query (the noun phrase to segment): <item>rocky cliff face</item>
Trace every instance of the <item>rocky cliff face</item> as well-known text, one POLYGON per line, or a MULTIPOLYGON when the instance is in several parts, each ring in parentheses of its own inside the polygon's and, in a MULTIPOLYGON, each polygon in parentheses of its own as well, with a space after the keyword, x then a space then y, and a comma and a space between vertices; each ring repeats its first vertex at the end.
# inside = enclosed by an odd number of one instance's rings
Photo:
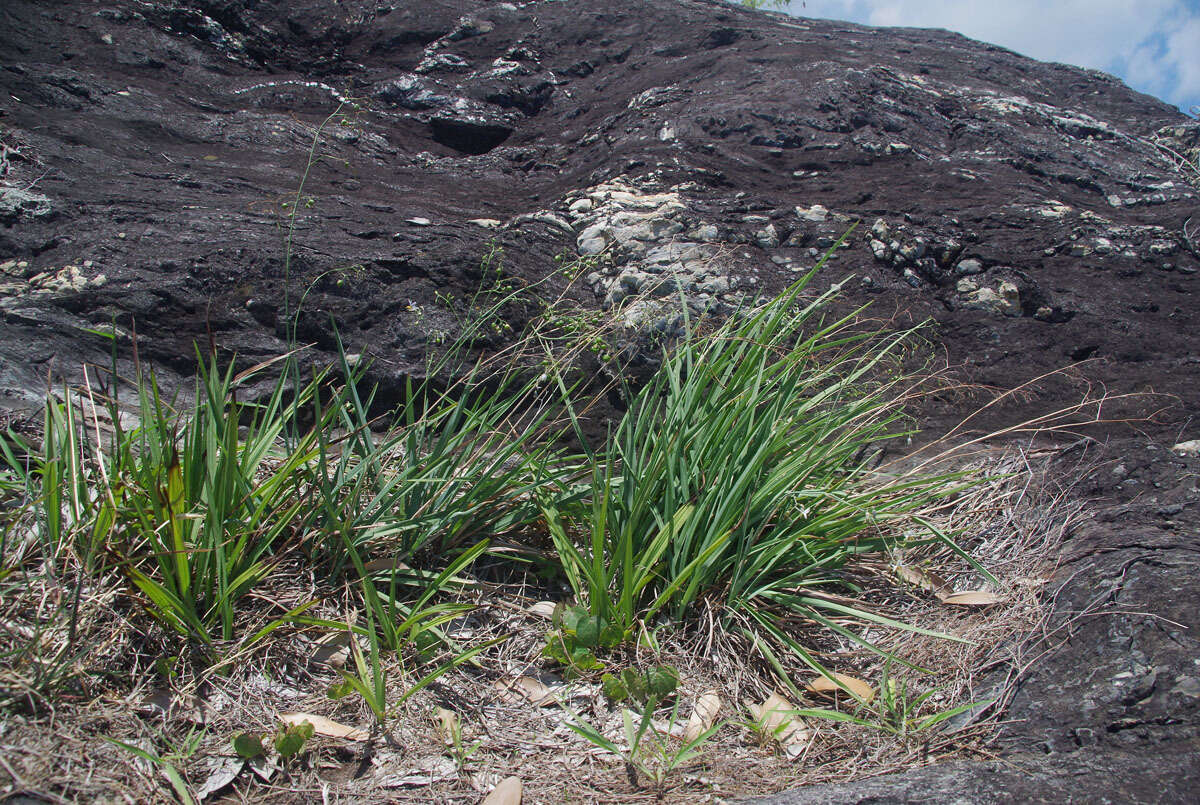
POLYGON ((301 298, 300 336, 330 348, 331 316, 352 349, 373 355, 384 383, 410 370, 430 338, 455 326, 438 294, 469 294, 492 243, 505 247, 505 271, 526 281, 545 278, 560 253, 596 256, 587 278, 592 300, 636 327, 663 326, 660 299, 684 292, 696 308, 721 308, 750 292, 779 287, 809 267, 853 222, 862 222, 824 273, 856 299, 937 321, 942 338, 973 380, 1005 386, 1088 357, 1096 379, 1196 396, 1189 339, 1196 326, 1198 193, 1178 164, 1200 150, 1200 125, 1100 73, 1038 63, 940 31, 886 30, 762 15, 708 2, 330 4, 208 0, 204 2, 5 3, 1 36, 5 185, 0 213, 5 388, 11 396, 39 390, 48 367, 67 370, 106 345, 85 332, 108 324, 137 329, 144 354, 185 369, 193 340, 208 338, 250 360, 277 354, 285 344, 284 297, 301 298), (317 126, 340 107, 349 117, 325 128, 296 219, 293 262, 284 276, 282 234, 317 126))
MULTIPOLYGON (((298 309, 299 338, 333 349, 333 321, 352 352, 368 354, 385 388, 418 368, 427 346, 454 333, 457 303, 480 286, 486 256, 503 249, 503 276, 561 291, 555 256, 587 259, 578 299, 611 314, 630 336, 676 326, 680 293, 694 311, 720 311, 795 279, 856 222, 860 223, 819 275, 883 315, 936 322, 935 336, 965 379, 1007 388, 1079 360, 1087 377, 1117 391, 1153 389, 1177 395, 1176 421, 1200 403, 1200 359, 1196 354, 1200 282, 1200 124, 1100 73, 1035 62, 946 32, 878 29, 762 14, 700 0, 621 0, 523 3, 234 0, 67 2, 7 1, 0 9, 0 387, 10 410, 36 404, 48 373, 70 373, 85 360, 106 360, 110 343, 97 330, 137 331, 140 353, 175 373, 187 373, 197 339, 256 362, 285 350, 288 312, 298 309), (298 206, 292 208, 318 125, 337 114, 321 132, 298 206), (294 213, 293 259, 286 267, 284 241, 294 213)), ((1129 740, 1120 718, 1156 724, 1141 744, 1173 740, 1194 760, 1197 683, 1184 664, 1144 651, 1134 672, 1121 665, 1144 624, 1113 636, 1114 673, 1162 673, 1179 694, 1141 721, 1124 712, 1150 699, 1118 699, 1086 725, 1046 727, 1129 740)), ((1174 524, 1164 532, 1174 569, 1147 582, 1150 596, 1178 597, 1195 571, 1195 538, 1184 546, 1174 524)), ((1125 578, 1119 564, 1159 543, 1148 537, 1100 551, 1085 584, 1125 578)), ((1191 520, 1146 510, 1146 529, 1191 520)))

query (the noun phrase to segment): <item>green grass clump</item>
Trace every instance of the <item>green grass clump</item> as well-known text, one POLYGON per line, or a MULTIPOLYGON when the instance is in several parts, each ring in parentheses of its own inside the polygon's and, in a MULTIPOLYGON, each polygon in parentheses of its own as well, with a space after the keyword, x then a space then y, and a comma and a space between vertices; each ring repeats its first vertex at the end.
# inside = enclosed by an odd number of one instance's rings
MULTIPOLYGON (((830 598, 821 591, 854 586, 845 565, 861 553, 884 553, 909 542, 920 511, 961 486, 955 476, 890 476, 873 471, 868 460, 883 442, 909 433, 902 408, 915 380, 899 368, 915 333, 864 331, 856 314, 828 318, 835 291, 807 296, 812 273, 779 296, 717 324, 691 321, 599 448, 574 455, 561 447, 571 426, 583 442, 578 412, 589 404, 553 367, 464 360, 471 331, 421 380, 409 381, 404 400, 387 423, 373 419, 374 396, 361 393, 363 371, 341 356, 338 364, 302 383, 294 354, 238 374, 212 357, 201 361, 191 402, 179 407, 167 402, 151 374, 136 385, 136 426, 126 426, 115 398, 67 393, 47 402, 41 445, 30 445, 13 436, 4 442, 3 494, 23 500, 0 542, 5 573, 27 572, 39 558, 49 573, 72 577, 77 592, 117 568, 136 602, 205 663, 221 662, 288 623, 349 631, 370 649, 355 646, 356 669, 343 683, 368 701, 381 724, 396 703, 385 696, 384 666, 413 670, 441 651, 440 666, 406 688, 415 691, 480 650, 455 647, 440 628, 472 607, 445 597, 470 586, 469 569, 499 535, 518 543, 547 533, 555 551, 542 559, 566 579, 579 600, 556 625, 544 655, 580 674, 605 669, 603 655, 664 623, 686 626, 701 612, 715 612, 726 628, 745 632, 775 664, 772 646, 786 648, 814 668, 821 668, 789 625, 801 618, 878 651, 848 626, 848 619, 920 630, 830 598), (267 609, 263 594, 301 564, 316 584, 314 598, 267 609), (340 587, 349 593, 367 623, 305 614, 340 587), (279 373, 266 395, 247 400, 248 385, 271 369, 279 373), (450 365, 450 381, 433 382, 450 365)), ((930 525, 928 539, 949 540, 930 525)))
MULTIPOLYGON (((509 367, 493 373, 475 364, 447 388, 437 392, 430 383, 409 383, 394 426, 379 437, 370 428, 372 399, 360 397, 355 383, 348 383, 336 404, 323 407, 334 415, 329 427, 316 429, 317 461, 313 479, 319 490, 313 547, 337 577, 348 568, 354 555, 365 564, 380 556, 404 562, 421 554, 455 555, 473 542, 529 524, 540 516, 532 495, 541 488, 558 495, 570 466, 556 460, 560 451, 554 447, 552 409, 536 383, 509 367), (347 434, 335 444, 332 432, 347 434)), ((353 378, 356 374, 343 360, 342 373, 353 378)))
MULTIPOLYGON (((287 546, 299 544, 307 466, 314 455, 315 429, 292 441, 282 439, 300 407, 284 403, 285 384, 279 383, 264 404, 238 402, 232 366, 222 371, 213 358, 201 371, 191 408, 181 415, 165 406, 154 379, 140 385, 140 426, 127 434, 116 421, 106 487, 98 502, 97 520, 113 530, 106 540, 107 551, 149 600, 151 613, 181 635, 208 644, 235 639, 237 603, 271 572, 271 567, 287 546)), ((315 381, 299 391, 298 401, 308 400, 318 391, 315 381)), ((274 618, 269 629, 282 621, 274 618)))
MULTIPOLYGON (((571 585, 597 618, 632 638, 636 627, 662 616, 684 623, 702 602, 782 639, 778 617, 800 615, 852 636, 830 613, 903 625, 808 594, 810 590, 846 582, 839 570, 856 554, 888 551, 902 539, 893 524, 955 488, 947 477, 895 478, 872 472, 864 457, 882 442, 906 434, 901 407, 913 380, 894 371, 914 332, 868 333, 854 326, 856 315, 824 321, 834 291, 803 300, 811 274, 778 297, 705 333, 693 324, 679 347, 666 353, 661 369, 636 397, 602 449, 593 456, 592 501, 567 510, 545 501, 542 507, 571 585)), ((806 657, 798 643, 786 641, 806 657)))
POLYGON ((6 491, 23 495, 28 518, 16 518, 5 527, 2 544, 15 568, 31 557, 28 549, 17 555, 8 544, 19 533, 56 572, 67 573, 76 561, 83 574, 99 577, 115 567, 129 579, 147 612, 184 640, 212 649, 220 642, 254 643, 316 602, 306 602, 247 634, 241 604, 287 557, 306 556, 323 579, 359 579, 386 649, 399 651, 405 639, 437 628, 427 602, 455 577, 436 568, 465 553, 477 558, 489 537, 540 517, 530 492, 547 485, 558 487, 564 469, 549 463, 549 439, 533 444, 548 416, 529 395, 533 384, 495 377, 486 391, 474 389, 469 378, 450 390, 435 393, 429 384, 412 385, 398 422, 382 438, 371 432, 370 401, 357 392, 361 372, 351 369, 342 357, 343 382, 334 383, 326 371, 301 386, 294 368, 285 367, 264 399, 239 401, 238 392, 268 368, 266 364, 235 375, 231 365, 221 370, 215 359, 202 363, 191 403, 178 408, 165 400, 152 374, 136 384, 136 427, 122 425, 128 417, 114 400, 64 394, 64 401, 48 398, 40 445, 31 445, 13 434, 3 443, 6 491), (423 628, 411 628, 413 612, 420 612, 423 628))
POLYGON ((137 426, 127 427, 115 401, 109 400, 103 428, 97 413, 103 403, 92 397, 81 410, 68 392, 64 401, 48 399, 40 447, 20 444, 29 459, 22 464, 10 452, 8 464, 19 471, 33 497, 37 514, 34 525, 44 556, 66 571, 65 558, 78 557, 85 571, 96 575, 117 567, 144 596, 145 608, 173 632, 207 646, 236 637, 239 601, 268 576, 286 547, 298 545, 305 504, 304 489, 317 442, 313 428, 294 441, 284 438, 302 404, 317 392, 318 380, 299 390, 294 403, 285 403, 286 384, 280 382, 264 403, 238 402, 235 389, 254 372, 235 376, 231 367, 221 371, 215 360, 201 366, 191 405, 178 411, 165 401, 152 374, 137 386, 137 426))

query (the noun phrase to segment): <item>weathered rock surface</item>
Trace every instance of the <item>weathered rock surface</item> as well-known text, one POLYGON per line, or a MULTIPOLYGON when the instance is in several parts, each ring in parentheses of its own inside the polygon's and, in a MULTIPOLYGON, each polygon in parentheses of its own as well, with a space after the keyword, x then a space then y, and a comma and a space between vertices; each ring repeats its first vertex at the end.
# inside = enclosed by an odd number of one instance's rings
POLYGON ((1029 60, 940 31, 890 31, 756 14, 710 2, 502 3, 251 2, 246 0, 141 3, 9 3, 1 11, 5 190, 0 201, 0 259, 27 262, 20 277, 6 271, 3 298, 4 387, 10 398, 36 393, 48 368, 66 371, 108 347, 83 331, 112 323, 137 331, 143 354, 184 370, 197 337, 256 361, 283 348, 286 303, 306 298, 299 315, 300 337, 331 348, 331 316, 352 350, 372 354, 384 383, 415 367, 429 338, 453 327, 454 316, 437 305, 438 292, 466 294, 492 241, 506 247, 505 271, 520 278, 541 279, 564 249, 597 258, 594 301, 610 306, 686 293, 702 309, 738 303, 741 293, 778 287, 804 270, 856 220, 864 222, 826 270, 830 282, 857 276, 852 293, 918 319, 934 317, 952 358, 974 380, 1004 387, 1085 357, 1095 380, 1176 393, 1195 403, 1196 247, 1197 194, 1155 139, 1186 155, 1200 143, 1200 125, 1103 75, 1029 60), (328 125, 296 213, 293 260, 284 269, 282 235, 317 124, 349 99, 360 105, 347 126, 328 125))
MULTIPOLYGON (((1095 491, 1116 500, 1070 543, 1060 604, 1065 617, 1102 594, 1122 613, 1079 620, 1071 640, 1034 669, 1015 703, 1002 766, 966 764, 800 795, 793 801, 1078 799, 1168 801, 1197 783, 1196 478, 1168 448, 1197 436, 1185 419, 1199 404, 1200 197, 1178 160, 1200 156, 1200 123, 1097 72, 1039 63, 944 32, 877 29, 761 14, 701 0, 386 3, 363 0, 179 0, 175 2, 6 0, 0 17, 0 409, 35 406, 48 374, 71 374, 85 361, 107 362, 110 338, 137 333, 140 354, 168 372, 187 373, 197 339, 254 363, 284 351, 290 310, 302 340, 333 349, 333 321, 350 351, 370 356, 385 391, 420 366, 426 347, 454 330, 458 316, 441 300, 467 297, 480 285, 484 256, 504 249, 503 275, 558 290, 557 254, 589 261, 581 297, 635 332, 668 332, 678 325, 680 296, 696 311, 721 311, 804 273, 855 222, 862 222, 822 270, 821 284, 843 283, 850 302, 874 301, 878 315, 936 322, 932 334, 966 380, 1007 388, 1077 360, 1085 377, 1114 391, 1155 390, 1177 395, 1155 454, 1118 489, 1106 480, 1095 491), (344 115, 325 126, 296 206, 316 128, 336 111, 344 115), (285 263, 284 236, 294 215, 293 258, 285 263), (1025 787, 1029 768, 1045 774, 1042 787, 1025 787)), ((1008 418, 1063 403, 1052 388, 998 414, 1008 418)), ((933 428, 963 413, 953 399, 927 412, 933 428)))
MULTIPOLYGON (((1044 640, 1032 645, 1025 656, 1035 658, 1007 712, 998 745, 1000 761, 933 765, 903 774, 804 789, 756 802, 815 803, 1188 802, 1200 788, 1200 617, 1196 605, 1196 580, 1200 573, 1200 491, 1196 482, 1200 459, 1172 454, 1168 448, 1141 438, 1113 442, 1090 458, 1107 460, 1082 480, 1076 491, 1094 501, 1089 516, 1067 542, 1053 591, 1057 609, 1044 640)), ((1062 458, 1064 469, 1081 458, 1076 450, 1062 458)))

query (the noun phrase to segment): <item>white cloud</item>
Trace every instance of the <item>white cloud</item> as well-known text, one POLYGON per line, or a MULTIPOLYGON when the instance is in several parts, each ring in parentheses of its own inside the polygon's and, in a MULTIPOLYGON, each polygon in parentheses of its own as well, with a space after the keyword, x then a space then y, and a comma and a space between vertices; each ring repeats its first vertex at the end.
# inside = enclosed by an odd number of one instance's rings
POLYGON ((1167 38, 1165 62, 1174 68, 1176 81, 1174 89, 1174 93, 1195 105, 1200 105, 1200 15, 1195 15, 1181 23, 1167 38))
POLYGON ((1063 62, 1113 72, 1137 88, 1183 106, 1200 103, 1200 10, 1194 0, 1019 0, 807 0, 807 8, 793 1, 790 10, 797 15, 851 20, 873 25, 946 28, 983 41, 994 43, 1040 60, 1063 62))

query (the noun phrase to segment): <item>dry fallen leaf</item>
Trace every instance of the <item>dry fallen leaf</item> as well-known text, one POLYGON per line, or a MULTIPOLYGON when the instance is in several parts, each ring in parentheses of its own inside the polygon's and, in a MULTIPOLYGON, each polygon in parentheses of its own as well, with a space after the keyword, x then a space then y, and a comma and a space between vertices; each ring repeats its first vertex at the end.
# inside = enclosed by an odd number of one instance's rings
POLYGON ((949 593, 952 589, 946 580, 936 574, 917 567, 906 565, 898 565, 894 568, 898 577, 907 582, 924 590, 937 594, 949 593))
POLYGON ((245 761, 239 757, 223 757, 219 756, 208 760, 208 775, 206 780, 196 792, 196 800, 202 801, 209 796, 221 790, 234 781, 245 765, 245 761))
POLYGON ((528 614, 544 618, 548 620, 553 618, 557 604, 551 601, 541 601, 532 605, 526 610, 528 614))
POLYGON ((510 776, 499 783, 482 801, 481 805, 521 805, 523 793, 523 786, 521 780, 514 776, 510 776))
POLYGON ((504 702, 513 703, 531 702, 539 706, 551 706, 557 703, 555 692, 537 679, 529 676, 522 676, 514 679, 504 680, 498 680, 493 686, 499 696, 504 702))
POLYGON ((402 772, 386 775, 377 776, 376 781, 382 788, 406 788, 427 786, 457 776, 458 768, 453 760, 444 756, 432 756, 420 760, 415 767, 402 772))
POLYGON ((987 591, 962 591, 938 596, 943 603, 952 605, 971 606, 986 606, 1004 603, 1006 599, 995 593, 987 591))
POLYGON ((158 715, 184 719, 196 725, 206 724, 214 713, 213 704, 191 695, 175 694, 171 691, 163 689, 151 693, 138 707, 138 712, 144 715, 158 715))
POLYGON ((752 711, 761 726, 780 741, 786 730, 780 729, 792 719, 791 711, 796 709, 790 702, 777 694, 773 692, 762 704, 752 707, 752 711))
POLYGON ((710 729, 721 707, 721 699, 716 691, 708 691, 701 695, 695 705, 683 734, 684 740, 690 742, 695 740, 703 733, 710 729))
POLYGON ((502 779, 499 774, 483 771, 470 774, 467 779, 472 788, 477 792, 485 795, 498 785, 502 779))
POLYGON ((453 743, 455 734, 461 731, 459 715, 453 711, 441 707, 437 707, 432 716, 440 736, 443 741, 449 745, 453 743))
POLYGON ((282 713, 279 717, 282 722, 289 725, 297 725, 306 721, 312 725, 316 733, 324 736, 355 741, 366 741, 370 737, 368 731, 340 724, 322 716, 305 713, 282 713))
POLYGON ((265 782, 269 783, 278 770, 278 768, 273 761, 264 756, 260 756, 246 761, 246 765, 250 767, 254 774, 265 782))
POLYGON ((337 668, 343 668, 350 657, 350 632, 342 631, 327 635, 316 642, 311 658, 315 662, 337 668))
POLYGON ((760 705, 751 705, 750 709, 762 729, 781 746, 789 759, 794 759, 801 755, 811 740, 812 733, 804 727, 802 720, 794 714, 796 707, 778 694, 773 693, 760 705))
POLYGON ((815 693, 831 693, 844 692, 843 688, 850 691, 856 696, 866 702, 872 701, 875 695, 875 691, 871 685, 863 680, 849 675, 834 673, 833 675, 841 685, 829 678, 824 676, 817 677, 806 686, 808 690, 815 693))

